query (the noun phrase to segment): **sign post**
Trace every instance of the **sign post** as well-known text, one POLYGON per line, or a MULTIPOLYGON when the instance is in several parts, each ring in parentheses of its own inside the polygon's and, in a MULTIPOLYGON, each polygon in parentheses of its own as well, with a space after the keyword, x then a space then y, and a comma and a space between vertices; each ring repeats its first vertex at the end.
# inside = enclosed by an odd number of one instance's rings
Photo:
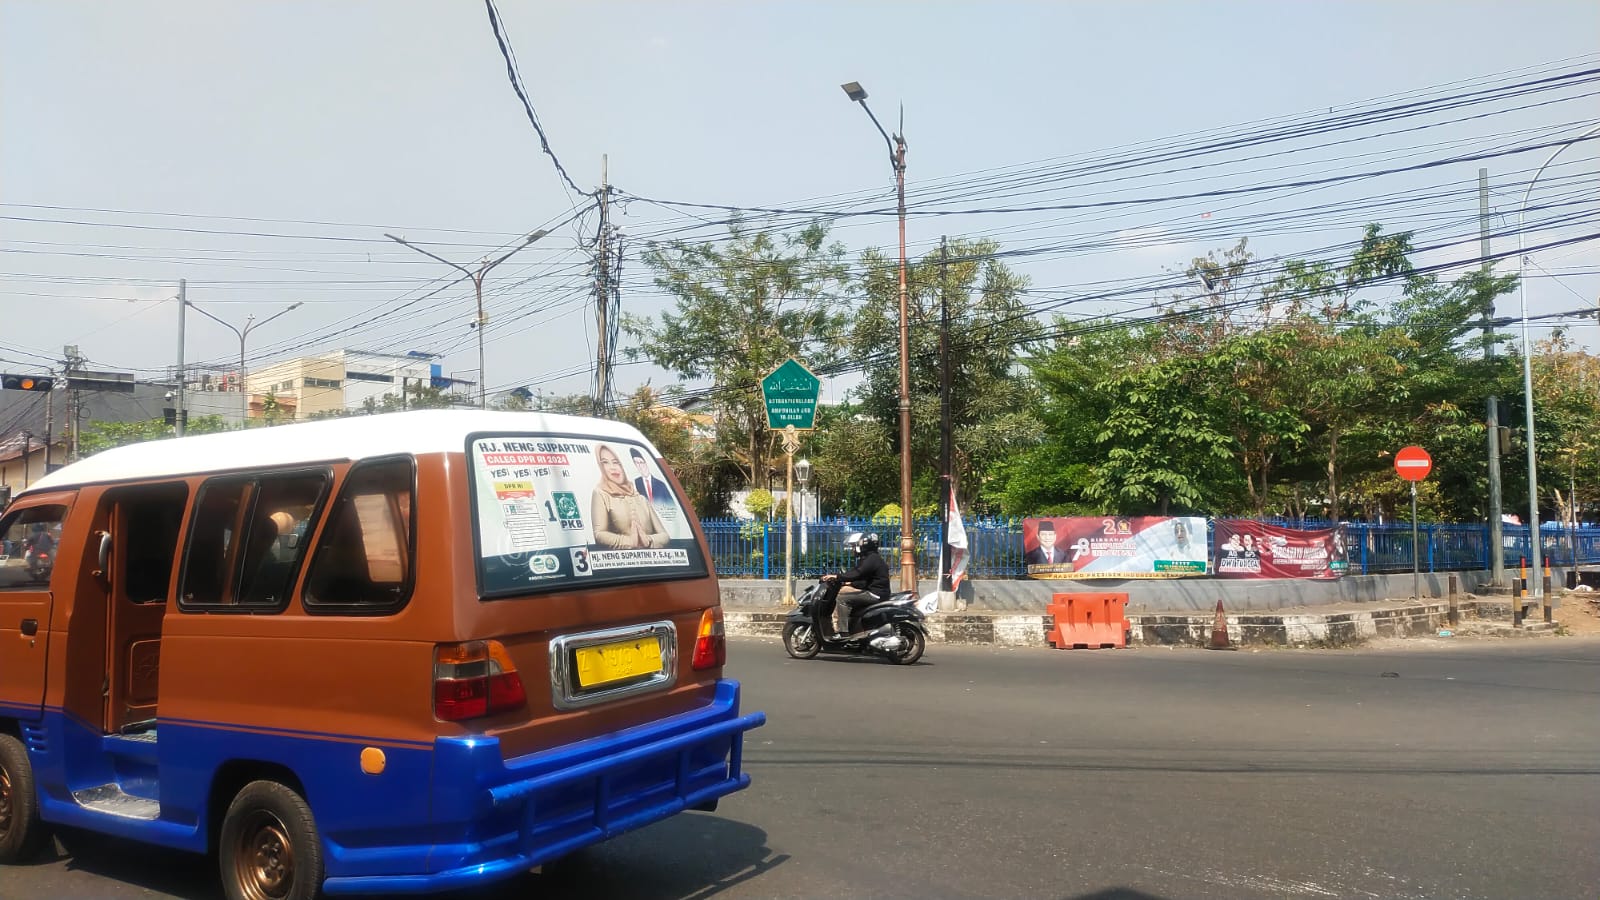
POLYGON ((1411 497, 1413 533, 1413 556, 1414 598, 1420 602, 1420 574, 1417 502, 1417 483, 1426 477, 1431 472, 1432 464, 1431 457, 1423 447, 1412 445, 1401 449, 1396 455, 1394 465, 1398 476, 1411 483, 1411 497))
POLYGON ((814 430, 816 408, 820 390, 820 378, 792 357, 762 379, 761 385, 770 430, 783 432, 783 448, 786 455, 785 532, 785 586, 784 605, 791 606, 795 603, 793 577, 793 507, 794 456, 800 445, 799 430, 814 430))

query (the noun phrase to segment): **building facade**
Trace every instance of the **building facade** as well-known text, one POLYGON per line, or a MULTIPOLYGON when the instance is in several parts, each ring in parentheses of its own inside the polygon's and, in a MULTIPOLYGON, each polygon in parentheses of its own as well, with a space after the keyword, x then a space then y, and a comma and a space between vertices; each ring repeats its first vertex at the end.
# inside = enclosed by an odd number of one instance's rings
POLYGON ((472 383, 443 377, 441 366, 422 354, 392 354, 346 349, 325 354, 295 358, 247 373, 246 383, 251 419, 265 418, 272 411, 277 418, 304 419, 362 410, 370 405, 383 406, 385 396, 394 396, 394 404, 401 406, 420 388, 445 389, 468 386, 472 383))

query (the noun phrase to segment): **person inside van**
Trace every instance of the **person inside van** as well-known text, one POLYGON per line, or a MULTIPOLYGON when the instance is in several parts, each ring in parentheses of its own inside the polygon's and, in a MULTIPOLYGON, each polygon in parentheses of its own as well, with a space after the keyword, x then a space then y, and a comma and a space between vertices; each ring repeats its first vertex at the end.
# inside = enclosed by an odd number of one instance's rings
POLYGON ((26 560, 30 572, 37 576, 48 570, 53 563, 56 540, 43 522, 31 525, 31 533, 26 542, 26 560))
POLYGON ((627 475, 620 457, 609 445, 599 444, 595 451, 601 479, 592 493, 591 516, 595 544, 608 549, 636 549, 665 547, 670 538, 660 518, 648 500, 636 490, 632 481, 627 475))

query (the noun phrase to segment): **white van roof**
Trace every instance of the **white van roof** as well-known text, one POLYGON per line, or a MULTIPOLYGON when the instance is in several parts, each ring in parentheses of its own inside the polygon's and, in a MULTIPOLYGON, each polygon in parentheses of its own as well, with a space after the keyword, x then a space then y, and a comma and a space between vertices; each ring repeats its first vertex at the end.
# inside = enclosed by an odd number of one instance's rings
POLYGON ((383 455, 464 452, 469 433, 562 434, 626 440, 643 445, 657 458, 660 453, 633 427, 617 421, 533 412, 502 412, 467 410, 422 410, 334 419, 139 443, 110 449, 64 467, 33 483, 25 493, 98 483, 179 477, 202 473, 359 459, 383 455))

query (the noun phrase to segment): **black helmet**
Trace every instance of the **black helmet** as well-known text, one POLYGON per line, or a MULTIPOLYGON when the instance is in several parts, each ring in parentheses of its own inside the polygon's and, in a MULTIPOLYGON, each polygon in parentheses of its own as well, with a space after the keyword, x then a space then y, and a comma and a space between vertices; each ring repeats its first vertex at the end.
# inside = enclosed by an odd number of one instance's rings
POLYGON ((862 534, 858 532, 850 535, 845 542, 846 546, 851 547, 858 553, 878 550, 880 545, 879 536, 875 533, 862 534))

